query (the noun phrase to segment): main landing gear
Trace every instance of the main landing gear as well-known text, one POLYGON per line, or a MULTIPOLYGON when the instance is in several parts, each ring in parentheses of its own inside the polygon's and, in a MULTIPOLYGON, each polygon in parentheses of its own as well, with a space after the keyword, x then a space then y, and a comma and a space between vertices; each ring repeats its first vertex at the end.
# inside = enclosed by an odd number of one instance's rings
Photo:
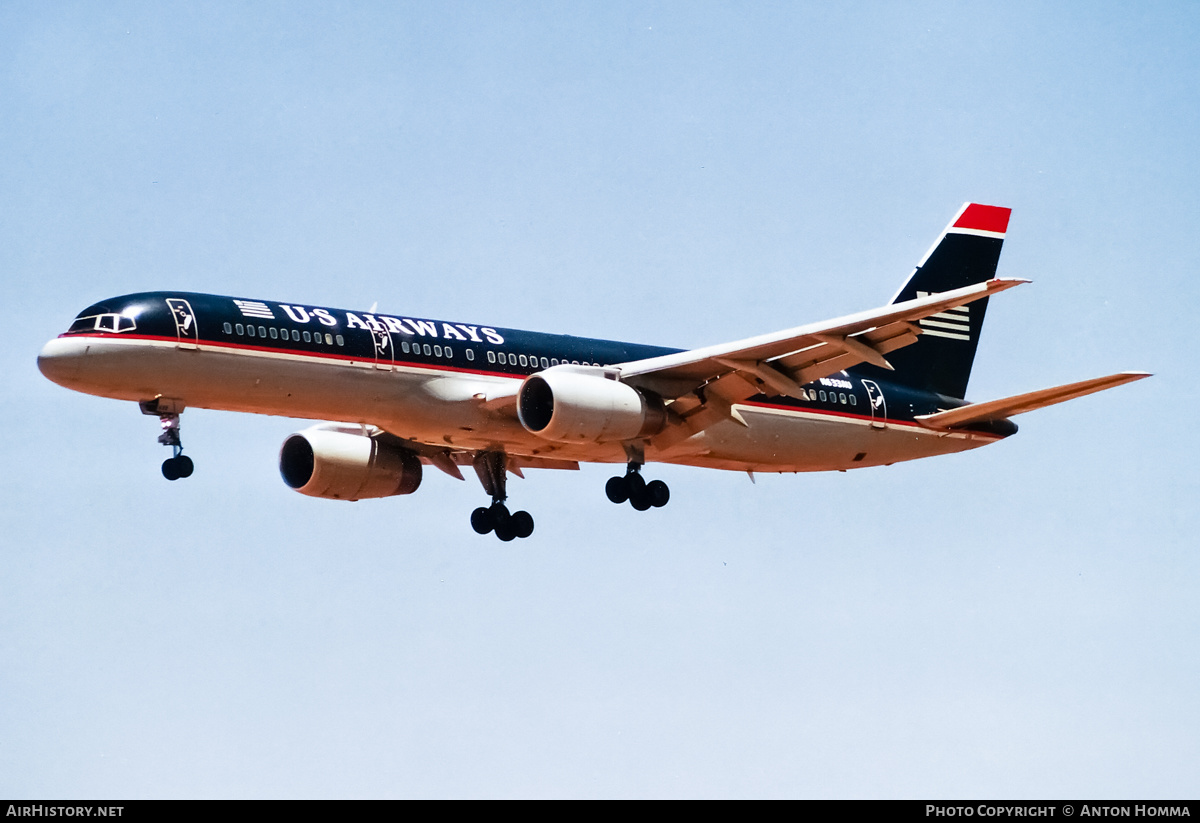
POLYGON ((183 454, 180 433, 180 415, 183 410, 183 404, 157 397, 155 400, 139 403, 143 414, 159 416, 162 432, 157 439, 158 443, 172 448, 173 456, 163 462, 161 470, 164 477, 169 481, 190 477, 194 470, 194 464, 190 457, 183 454))
POLYGON ((669 486, 661 480, 646 482, 640 473, 641 463, 629 462, 625 476, 614 476, 607 481, 605 488, 608 499, 617 505, 628 501, 635 510, 643 511, 664 506, 669 502, 670 496, 669 486))
POLYGON ((482 535, 493 531, 501 541, 507 542, 517 538, 528 538, 534 531, 534 520, 526 510, 510 513, 506 505, 506 455, 502 452, 479 452, 472 463, 485 491, 493 498, 490 507, 478 507, 472 513, 470 519, 473 530, 482 535))

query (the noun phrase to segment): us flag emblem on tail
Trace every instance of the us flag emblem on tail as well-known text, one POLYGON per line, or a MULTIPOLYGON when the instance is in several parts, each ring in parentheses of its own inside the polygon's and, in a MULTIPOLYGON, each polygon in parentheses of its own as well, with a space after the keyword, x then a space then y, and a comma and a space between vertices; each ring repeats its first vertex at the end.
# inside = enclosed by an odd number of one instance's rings
MULTIPOLYGON (((947 310, 919 320, 918 324, 922 329, 924 334, 958 340, 970 340, 970 304, 947 310)), ((917 297, 927 297, 931 293, 923 291, 917 291, 917 297)))

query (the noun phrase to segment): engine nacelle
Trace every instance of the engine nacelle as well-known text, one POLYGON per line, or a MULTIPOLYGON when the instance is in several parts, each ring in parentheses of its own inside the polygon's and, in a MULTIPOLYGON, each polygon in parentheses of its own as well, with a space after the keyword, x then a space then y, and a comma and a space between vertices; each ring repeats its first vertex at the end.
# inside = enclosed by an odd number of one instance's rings
POLYGON ((332 499, 353 500, 408 494, 419 488, 422 477, 422 466, 416 454, 363 434, 322 427, 314 427, 292 435, 285 440, 280 450, 280 472, 286 484, 302 494, 332 499))
POLYGON ((606 378, 600 370, 582 371, 572 367, 553 367, 525 378, 518 395, 518 415, 521 423, 530 432, 549 440, 570 443, 595 443, 630 440, 650 436, 662 430, 666 422, 665 407, 660 399, 613 379, 606 378))

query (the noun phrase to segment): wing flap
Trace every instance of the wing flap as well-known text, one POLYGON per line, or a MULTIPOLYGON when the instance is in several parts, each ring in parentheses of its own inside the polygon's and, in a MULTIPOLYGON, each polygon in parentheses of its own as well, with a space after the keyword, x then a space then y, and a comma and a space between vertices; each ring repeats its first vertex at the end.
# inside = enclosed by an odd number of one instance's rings
POLYGON ((921 330, 908 321, 900 321, 844 338, 836 338, 821 334, 819 344, 770 361, 770 365, 780 368, 793 377, 797 383, 804 384, 834 374, 862 362, 871 362, 891 371, 891 365, 884 356, 893 351, 916 342, 921 330))
POLYGON ((943 430, 957 428, 976 423, 991 422, 1059 403, 1149 377, 1151 373, 1141 372, 1123 372, 1117 374, 1054 387, 1014 396, 916 417, 916 421, 927 428, 943 430))
POLYGON ((518 468, 557 470, 579 470, 579 463, 576 461, 534 456, 510 455, 509 460, 518 468))
MULTIPOLYGON (((546 457, 509 454, 507 458, 506 466, 508 470, 518 474, 523 469, 580 470, 578 461, 546 457)), ((459 466, 472 466, 477 452, 468 450, 451 452, 450 458, 459 466)))

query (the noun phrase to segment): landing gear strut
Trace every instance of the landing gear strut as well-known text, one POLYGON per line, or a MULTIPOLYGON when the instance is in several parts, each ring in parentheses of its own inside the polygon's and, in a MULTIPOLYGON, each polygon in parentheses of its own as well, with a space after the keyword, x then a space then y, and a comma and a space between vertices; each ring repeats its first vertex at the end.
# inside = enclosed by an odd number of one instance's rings
POLYGON ((172 448, 173 456, 163 462, 161 470, 164 477, 171 481, 192 476, 194 464, 190 457, 183 454, 180 433, 180 416, 183 411, 183 404, 157 397, 155 400, 138 403, 144 414, 159 416, 162 432, 157 439, 158 443, 172 448))
POLYGON ((607 481, 605 489, 608 499, 617 505, 628 501, 635 510, 641 511, 664 506, 669 502, 670 496, 669 486, 661 480, 646 482, 640 473, 641 463, 630 461, 625 476, 614 476, 607 481))
POLYGON ((502 452, 479 452, 472 463, 485 491, 493 498, 490 507, 478 507, 471 513, 470 521, 473 529, 480 535, 494 532, 501 541, 507 542, 517 538, 528 538, 534 530, 534 520, 526 510, 510 513, 506 505, 506 466, 507 456, 502 452))

